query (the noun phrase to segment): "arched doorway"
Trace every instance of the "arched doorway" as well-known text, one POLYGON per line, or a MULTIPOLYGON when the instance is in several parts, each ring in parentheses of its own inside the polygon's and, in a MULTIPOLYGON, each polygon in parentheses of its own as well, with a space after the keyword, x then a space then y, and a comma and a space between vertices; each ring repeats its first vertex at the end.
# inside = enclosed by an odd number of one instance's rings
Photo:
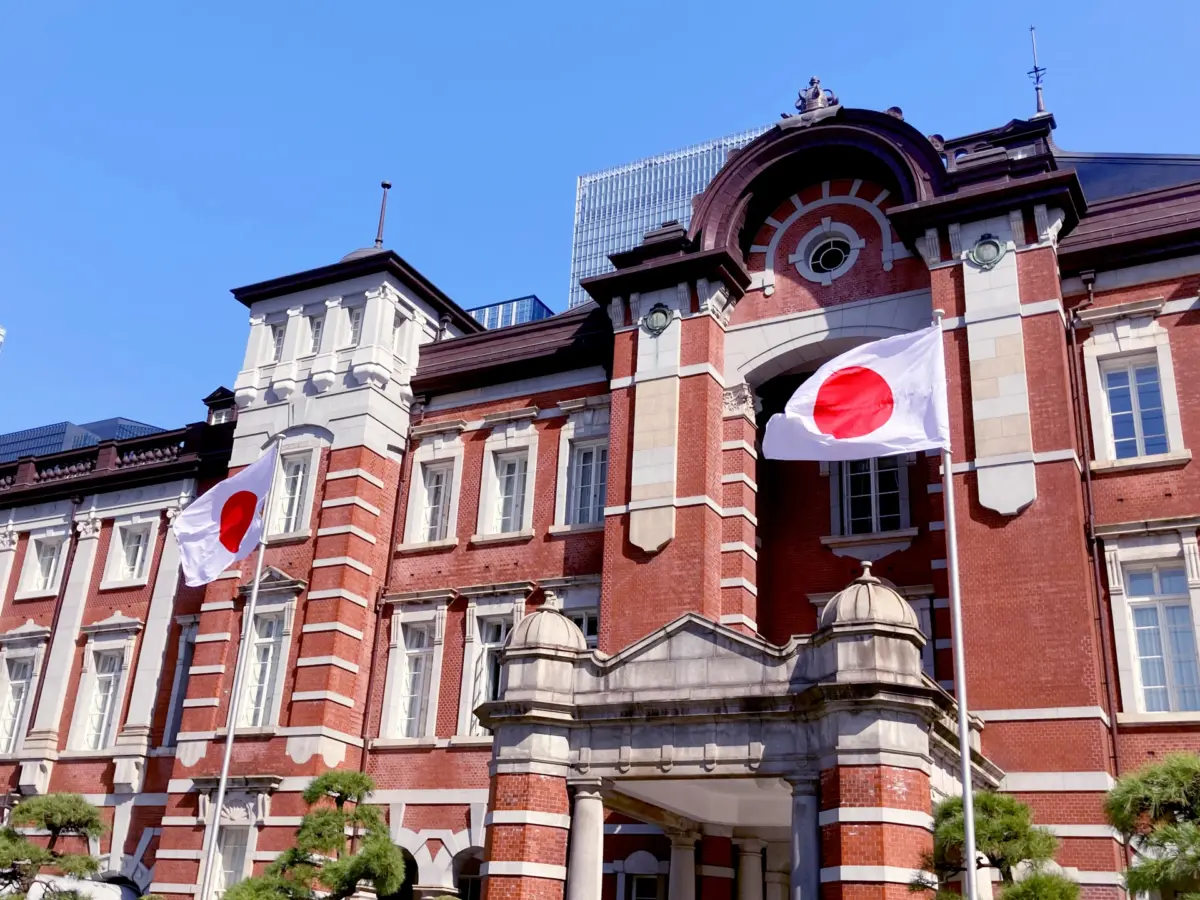
POLYGON ((482 861, 482 851, 478 848, 471 848, 461 852, 454 858, 453 865, 454 880, 460 900, 480 900, 482 893, 482 885, 480 872, 482 861))
POLYGON ((403 857, 405 869, 404 880, 399 890, 392 894, 380 897, 379 900, 414 900, 414 887, 417 883, 419 874, 417 862, 408 850, 401 847, 401 853, 403 857))

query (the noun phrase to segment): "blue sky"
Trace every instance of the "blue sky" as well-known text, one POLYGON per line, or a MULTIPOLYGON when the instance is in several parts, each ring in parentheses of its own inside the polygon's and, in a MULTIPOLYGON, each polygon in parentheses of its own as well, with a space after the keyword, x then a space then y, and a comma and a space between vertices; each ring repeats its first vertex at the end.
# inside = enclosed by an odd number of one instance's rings
POLYGON ((848 105, 880 109, 899 104, 917 129, 951 136, 993 126, 1033 112, 1027 27, 1035 22, 1059 144, 1069 149, 1200 153, 1200 129, 1194 109, 1196 10, 1177 2, 1091 2, 976 4, 728 2, 442 3, 213 2, 202 4, 61 2, 8 4, 0 37, 0 324, 9 330, 0 359, 0 432, 66 419, 79 422, 119 414, 171 428, 202 417, 201 397, 235 378, 244 350, 246 313, 227 291, 236 286, 328 263, 373 240, 380 178, 393 181, 386 242, 465 307, 532 292, 560 310, 565 304, 576 175, 777 119, 814 73, 848 105))

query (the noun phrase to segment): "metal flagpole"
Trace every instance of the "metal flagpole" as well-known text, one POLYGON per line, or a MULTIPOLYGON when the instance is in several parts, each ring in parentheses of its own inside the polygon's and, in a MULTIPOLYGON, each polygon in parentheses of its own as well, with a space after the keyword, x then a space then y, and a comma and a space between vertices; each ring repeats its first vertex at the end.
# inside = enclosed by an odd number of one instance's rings
MULTIPOLYGON (((963 802, 965 897, 969 900, 976 900, 977 861, 968 716, 968 706, 956 526, 951 449, 947 445, 942 451, 944 522, 947 550, 947 565, 952 623, 952 643, 954 662, 954 679, 958 713, 958 724, 963 802)), ((936 323, 940 328, 943 314, 942 310, 934 310, 936 323)))
POLYGON ((224 754, 215 801, 210 808, 205 845, 205 855, 201 881, 201 900, 208 900, 211 881, 218 845, 219 821, 225 798, 236 725, 239 717, 243 685, 248 664, 251 642, 249 636, 254 626, 254 618, 259 592, 259 584, 263 568, 267 531, 267 519, 269 515, 277 478, 279 457, 277 452, 270 483, 263 507, 263 521, 249 602, 245 610, 241 639, 227 718, 224 754))

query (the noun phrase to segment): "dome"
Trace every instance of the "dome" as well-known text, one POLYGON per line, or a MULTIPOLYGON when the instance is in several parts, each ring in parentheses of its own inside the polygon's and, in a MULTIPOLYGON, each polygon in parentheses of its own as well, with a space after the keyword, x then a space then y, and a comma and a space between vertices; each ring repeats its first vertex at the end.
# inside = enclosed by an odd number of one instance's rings
POLYGON ((841 625, 871 623, 904 626, 920 629, 915 612, 905 599, 870 572, 871 561, 863 561, 863 573, 828 601, 820 615, 819 628, 823 630, 841 625))
POLYGON ((364 258, 389 251, 379 247, 371 247, 369 248, 361 248, 353 251, 345 255, 339 262, 346 262, 364 258))
POLYGON ((569 619, 556 609, 543 606, 522 619, 513 630, 507 646, 508 649, 535 648, 547 648, 578 651, 587 651, 586 639, 580 629, 569 619))

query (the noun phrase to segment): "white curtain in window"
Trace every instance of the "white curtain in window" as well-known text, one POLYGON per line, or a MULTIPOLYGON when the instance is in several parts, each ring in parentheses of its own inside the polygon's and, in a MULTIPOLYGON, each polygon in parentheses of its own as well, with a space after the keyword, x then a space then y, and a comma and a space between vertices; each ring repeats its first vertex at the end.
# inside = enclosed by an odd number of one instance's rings
POLYGON ((272 708, 282 640, 282 617, 278 615, 261 615, 255 617, 252 635, 251 655, 240 717, 242 726, 255 727, 265 725, 272 708))

